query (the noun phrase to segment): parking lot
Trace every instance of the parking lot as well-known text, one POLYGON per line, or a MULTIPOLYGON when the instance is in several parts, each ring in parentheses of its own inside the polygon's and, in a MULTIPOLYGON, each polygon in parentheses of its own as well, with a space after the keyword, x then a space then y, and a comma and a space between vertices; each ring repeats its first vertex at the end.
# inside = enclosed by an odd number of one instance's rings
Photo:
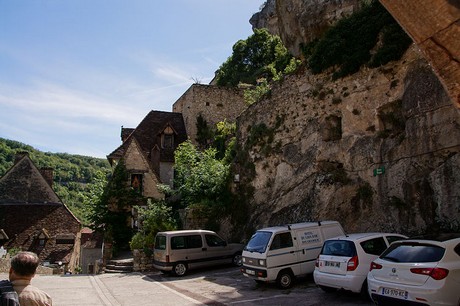
MULTIPOLYGON (((69 306, 76 305, 81 306, 150 305, 293 305, 374 305, 368 300, 364 299, 358 295, 346 292, 326 293, 316 287, 311 276, 300 280, 293 288, 286 290, 280 290, 273 284, 258 284, 242 275, 238 267, 228 266, 228 267, 191 271, 186 276, 180 277, 164 275, 159 272, 115 274, 54 276, 38 275, 32 280, 32 284, 42 289, 51 295, 55 306, 69 306)), ((0 274, 0 279, 8 278, 8 274, 0 274)))
POLYGON ((275 284, 258 284, 254 280, 244 277, 238 268, 232 267, 192 271, 184 277, 178 277, 156 273, 147 274, 149 278, 177 292, 193 299, 207 305, 373 305, 369 300, 365 299, 358 295, 346 292, 325 293, 315 285, 312 276, 300 279, 291 289, 283 290, 278 289, 275 284))

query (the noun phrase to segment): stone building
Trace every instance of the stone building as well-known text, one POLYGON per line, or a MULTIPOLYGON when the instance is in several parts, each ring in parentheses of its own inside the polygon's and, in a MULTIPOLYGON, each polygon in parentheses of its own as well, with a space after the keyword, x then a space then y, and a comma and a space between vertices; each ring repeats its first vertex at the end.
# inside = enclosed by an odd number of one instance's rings
POLYGON ((39 257, 44 263, 55 264, 60 263, 65 266, 70 263, 78 250, 74 250, 75 238, 80 229, 80 222, 72 213, 52 189, 53 175, 53 170, 49 168, 38 169, 30 158, 27 152, 23 152, 16 155, 15 163, 0 180, 0 244, 7 249, 16 248, 37 253, 39 257))
POLYGON ((139 190, 143 197, 159 199, 165 196, 156 188, 159 183, 170 185, 172 186, 173 176, 174 151, 178 145, 187 139, 186 131, 183 119, 181 113, 176 113, 157 111, 151 111, 141 122, 135 129, 127 129, 122 127, 121 135, 122 143, 117 149, 107 156, 112 167, 122 159, 129 174, 129 182, 132 187, 139 190))
POLYGON ((191 141, 196 144, 197 126, 197 118, 201 115, 210 127, 221 121, 235 122, 237 117, 245 110, 247 106, 244 100, 243 89, 223 87, 212 85, 193 84, 173 105, 173 112, 181 113, 183 117, 187 134, 191 141))

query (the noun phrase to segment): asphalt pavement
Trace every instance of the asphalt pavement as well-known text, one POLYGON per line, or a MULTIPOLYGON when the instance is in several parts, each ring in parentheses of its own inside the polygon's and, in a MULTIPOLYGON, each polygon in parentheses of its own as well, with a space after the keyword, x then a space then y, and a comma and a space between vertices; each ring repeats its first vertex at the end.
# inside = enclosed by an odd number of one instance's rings
MULTIPOLYGON (((293 288, 281 290, 274 284, 259 284, 244 276, 237 267, 223 267, 191 271, 183 277, 178 277, 171 275, 164 275, 158 272, 113 274, 109 273, 96 275, 37 275, 32 281, 33 285, 45 291, 52 297, 54 306, 113 306, 117 305, 130 306, 157 305, 161 306, 178 305, 210 305, 214 306, 233 305, 239 305, 250 306, 254 305, 279 306, 289 305, 314 306, 324 305, 331 306, 369 306, 373 304, 369 301, 356 294, 338 291, 333 293, 325 293, 315 285, 312 276, 300 279, 293 288)), ((8 274, 0 274, 0 279, 6 279, 8 274)))
MULTIPOLYGON (((203 305, 202 303, 169 288, 140 273, 130 273, 126 274, 75 275, 36 275, 32 280, 32 284, 46 292, 52 297, 54 306, 103 306, 134 305, 138 306, 147 305, 203 305)), ((0 279, 7 279, 8 274, 0 274, 0 279)))

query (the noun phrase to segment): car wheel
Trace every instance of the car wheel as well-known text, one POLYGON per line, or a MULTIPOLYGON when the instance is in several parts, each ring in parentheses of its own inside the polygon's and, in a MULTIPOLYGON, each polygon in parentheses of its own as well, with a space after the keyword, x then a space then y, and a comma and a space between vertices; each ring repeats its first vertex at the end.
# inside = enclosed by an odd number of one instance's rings
POLYGON ((178 263, 174 265, 173 270, 174 274, 177 276, 184 276, 186 274, 187 270, 187 265, 184 263, 178 263))
POLYGON ((338 289, 334 288, 325 286, 320 286, 322 285, 318 286, 325 292, 327 293, 331 293, 336 291, 338 289))
POLYGON ((278 287, 282 289, 286 289, 290 288, 293 284, 294 280, 294 277, 291 271, 289 270, 282 270, 278 275, 277 279, 277 283, 278 287))
POLYGON ((235 254, 232 259, 232 264, 236 266, 241 266, 242 264, 242 258, 241 254, 235 254))

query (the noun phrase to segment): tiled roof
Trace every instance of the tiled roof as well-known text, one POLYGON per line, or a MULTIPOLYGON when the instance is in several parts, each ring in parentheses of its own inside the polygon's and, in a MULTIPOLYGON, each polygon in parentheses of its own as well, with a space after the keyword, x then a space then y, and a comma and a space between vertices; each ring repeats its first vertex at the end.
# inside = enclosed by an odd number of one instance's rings
POLYGON ((165 162, 174 162, 174 150, 177 145, 187 139, 187 135, 185 126, 182 115, 181 113, 166 112, 158 111, 151 111, 141 122, 137 127, 130 135, 123 144, 107 156, 109 160, 112 159, 120 159, 124 154, 130 139, 133 137, 137 140, 142 150, 150 160, 150 152, 155 145, 161 148, 161 140, 160 135, 169 124, 175 132, 175 147, 171 149, 161 149, 160 157, 160 161, 165 162))
POLYGON ((24 155, 0 180, 0 205, 13 204, 47 204, 51 205, 53 204, 62 205, 62 202, 27 155, 24 155))

